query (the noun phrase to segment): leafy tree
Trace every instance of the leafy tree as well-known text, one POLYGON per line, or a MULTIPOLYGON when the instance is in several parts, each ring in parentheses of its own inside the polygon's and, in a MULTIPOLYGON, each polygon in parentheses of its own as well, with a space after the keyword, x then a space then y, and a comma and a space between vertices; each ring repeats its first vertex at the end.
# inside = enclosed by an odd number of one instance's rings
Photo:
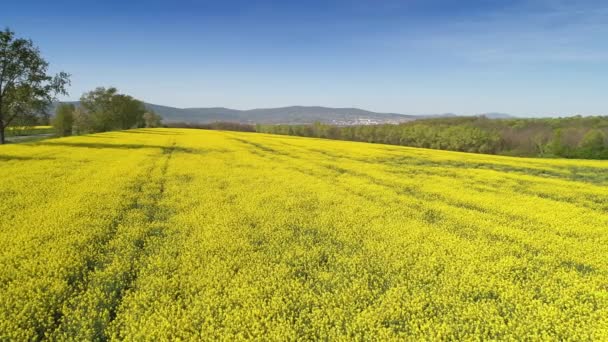
POLYGON ((97 132, 128 129, 138 127, 144 127, 145 123, 144 116, 146 110, 143 103, 125 94, 119 94, 116 88, 109 88, 99 87, 94 90, 84 94, 80 100, 83 107, 90 117, 91 130, 97 132))
POLYGON ((579 155, 583 158, 590 158, 595 159, 600 158, 608 152, 605 142, 606 139, 602 131, 594 129, 587 132, 583 138, 580 144, 580 150, 579 155))
POLYGON ((108 131, 112 129, 112 115, 112 99, 117 93, 117 88, 111 88, 107 89, 99 87, 94 90, 86 93, 81 96, 80 101, 82 107, 90 118, 91 128, 92 131, 108 131))
POLYGON ((143 114, 143 119, 145 123, 145 127, 150 128, 156 127, 160 127, 161 125, 162 117, 154 112, 152 111, 148 111, 143 114))
POLYGON ((77 135, 81 134, 85 134, 93 132, 93 124, 91 116, 81 107, 76 107, 73 113, 73 123, 72 132, 77 135))
POLYGON ((5 143, 5 129, 19 118, 28 117, 42 114, 58 94, 67 95, 66 87, 69 83, 69 74, 62 72, 53 76, 48 74, 48 63, 43 59, 39 50, 31 40, 16 38, 14 33, 7 28, 0 32, 0 144, 5 143))
POLYGON ((72 104, 63 103, 65 104, 61 104, 57 107, 55 116, 52 121, 53 126, 58 135, 63 136, 67 136, 72 134, 74 119, 75 106, 72 104))

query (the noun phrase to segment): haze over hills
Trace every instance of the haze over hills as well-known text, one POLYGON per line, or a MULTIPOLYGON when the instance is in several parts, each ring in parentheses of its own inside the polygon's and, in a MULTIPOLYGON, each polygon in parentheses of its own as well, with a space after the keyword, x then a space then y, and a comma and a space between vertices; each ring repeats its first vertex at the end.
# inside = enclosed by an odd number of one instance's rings
POLYGON ((243 123, 290 124, 303 124, 317 122, 346 125, 350 124, 383 123, 396 123, 409 121, 417 119, 417 116, 392 113, 378 113, 355 108, 332 108, 317 106, 295 106, 276 108, 265 108, 246 110, 238 110, 220 107, 212 108, 176 108, 145 103, 146 107, 161 115, 166 122, 191 122, 204 123, 218 121, 231 121, 243 123))
MULTIPOLYGON (((456 117, 456 114, 411 115, 395 113, 379 113, 356 108, 334 108, 318 106, 294 106, 275 108, 264 108, 245 110, 239 110, 221 107, 181 108, 145 103, 146 108, 153 111, 162 116, 164 122, 208 123, 222 121, 256 124, 308 124, 316 122, 339 125, 398 123, 421 119, 440 117, 456 117)), ((512 118, 509 114, 493 113, 480 114, 492 118, 512 118)), ((50 110, 50 114, 54 113, 56 104, 50 110)), ((69 103, 79 105, 78 101, 69 103)))

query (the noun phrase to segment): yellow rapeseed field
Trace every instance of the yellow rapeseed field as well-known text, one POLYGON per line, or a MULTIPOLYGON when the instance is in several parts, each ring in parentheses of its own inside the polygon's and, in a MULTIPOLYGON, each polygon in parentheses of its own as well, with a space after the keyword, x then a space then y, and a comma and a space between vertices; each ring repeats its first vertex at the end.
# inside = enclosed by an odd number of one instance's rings
POLYGON ((5 133, 7 137, 16 136, 34 135, 41 134, 47 134, 54 132, 53 126, 11 126, 6 129, 5 133))
POLYGON ((58 139, 0 147, 0 340, 238 340, 250 338, 268 340, 608 340, 608 162, 500 157, 360 143, 246 133, 175 129, 146 129, 58 139))

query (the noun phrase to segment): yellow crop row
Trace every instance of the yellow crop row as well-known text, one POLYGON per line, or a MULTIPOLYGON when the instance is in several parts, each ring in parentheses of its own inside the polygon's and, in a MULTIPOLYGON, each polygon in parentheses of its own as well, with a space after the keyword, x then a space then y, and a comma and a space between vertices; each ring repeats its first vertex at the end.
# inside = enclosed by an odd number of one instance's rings
POLYGON ((36 125, 34 126, 11 126, 6 129, 11 130, 16 130, 33 129, 50 129, 53 127, 49 125, 36 125))
POLYGON ((6 136, 18 136, 31 135, 42 134, 53 133, 54 131, 53 126, 9 126, 5 132, 6 136))

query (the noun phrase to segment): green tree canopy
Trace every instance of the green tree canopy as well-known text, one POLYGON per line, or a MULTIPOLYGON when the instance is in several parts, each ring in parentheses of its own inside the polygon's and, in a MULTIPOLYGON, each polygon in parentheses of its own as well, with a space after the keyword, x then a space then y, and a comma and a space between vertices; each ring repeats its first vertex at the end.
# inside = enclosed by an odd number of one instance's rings
POLYGON ((587 158, 598 159, 604 157, 608 154, 608 147, 605 142, 606 138, 602 131, 594 129, 587 132, 581 141, 580 146, 580 153, 582 158, 587 158))
POLYGON ((118 93, 117 89, 113 87, 107 88, 99 87, 94 90, 84 94, 80 99, 81 105, 90 117, 90 123, 92 126, 89 131, 101 132, 106 131, 128 129, 138 127, 142 127, 145 125, 144 116, 146 109, 143 103, 135 99, 128 95, 118 93))
POLYGON ((67 136, 72 134, 74 119, 75 105, 67 103, 63 103, 58 106, 54 117, 52 121, 53 126, 58 135, 63 136, 67 136))
POLYGON ((41 114, 45 111, 58 94, 67 95, 66 88, 69 84, 69 74, 62 72, 53 76, 48 74, 48 63, 43 59, 39 50, 31 40, 16 38, 14 33, 7 28, 0 32, 0 143, 5 143, 5 129, 19 118, 29 117, 41 114))
POLYGON ((149 128, 156 127, 160 127, 161 125, 162 117, 154 112, 152 111, 148 111, 142 115, 145 123, 145 127, 149 128))

